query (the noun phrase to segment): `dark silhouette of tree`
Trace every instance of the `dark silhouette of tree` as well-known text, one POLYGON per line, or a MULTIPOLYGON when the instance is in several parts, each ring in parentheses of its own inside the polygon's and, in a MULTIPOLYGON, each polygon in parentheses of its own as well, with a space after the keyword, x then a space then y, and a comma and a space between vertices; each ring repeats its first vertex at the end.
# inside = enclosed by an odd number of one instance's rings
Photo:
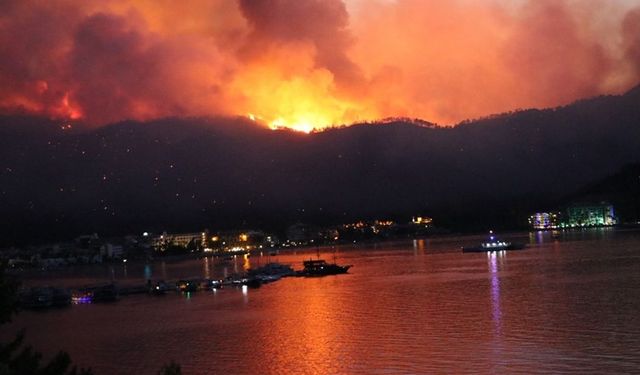
MULTIPOLYGON (((69 354, 63 351, 58 352, 48 363, 42 365, 42 354, 34 350, 32 346, 24 344, 25 331, 20 331, 13 340, 7 343, 0 343, 0 375, 93 375, 92 369, 79 369, 73 365, 69 354)), ((18 311, 18 303, 17 292, 19 284, 15 279, 6 274, 6 262, 0 262, 0 325, 10 322, 12 316, 18 311)), ((182 375, 180 366, 173 361, 167 365, 164 365, 158 373, 160 375, 182 375)))
MULTIPOLYGON (((61 351, 54 356, 47 364, 42 364, 42 354, 36 351, 29 345, 23 345, 24 337, 24 331, 18 333, 15 339, 6 344, 0 342, 0 375, 93 375, 91 369, 82 369, 78 370, 76 366, 72 366, 72 362, 69 355, 65 352, 61 351)), ((18 282, 6 274, 6 263, 2 262, 0 265, 0 324, 10 322, 13 314, 17 312, 17 294, 18 282)))
POLYGON ((168 364, 163 366, 159 372, 158 371, 158 375, 182 375, 181 369, 180 365, 179 365, 173 361, 172 361, 168 364))
POLYGON ((0 263, 0 325, 11 321, 11 317, 17 310, 17 291, 18 283, 13 278, 9 278, 6 274, 6 266, 4 263, 0 263))

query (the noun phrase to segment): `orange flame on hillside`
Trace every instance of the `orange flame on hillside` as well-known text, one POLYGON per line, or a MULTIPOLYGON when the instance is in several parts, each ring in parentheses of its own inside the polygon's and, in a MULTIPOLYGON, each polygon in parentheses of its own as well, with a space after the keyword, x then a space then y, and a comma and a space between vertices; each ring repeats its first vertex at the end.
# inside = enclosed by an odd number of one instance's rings
POLYGON ((632 2, 525 0, 450 1, 382 0, 195 0, 188 3, 115 0, 96 2, 60 0, 46 1, 26 0, 12 3, 0 15, 0 108, 14 108, 99 125, 128 119, 145 120, 169 116, 234 116, 251 113, 249 118, 273 129, 287 128, 308 133, 328 127, 393 117, 419 118, 442 124, 454 124, 461 120, 519 108, 562 105, 583 97, 626 91, 640 80, 638 25, 640 21, 640 7, 632 2))

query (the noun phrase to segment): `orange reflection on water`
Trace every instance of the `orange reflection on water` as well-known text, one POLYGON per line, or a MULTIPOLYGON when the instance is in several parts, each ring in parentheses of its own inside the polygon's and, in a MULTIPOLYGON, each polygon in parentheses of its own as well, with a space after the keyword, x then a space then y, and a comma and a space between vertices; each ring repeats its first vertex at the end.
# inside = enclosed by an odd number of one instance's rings
MULTIPOLYGON (((394 248, 388 244, 347 250, 337 263, 354 265, 350 274, 320 278, 289 278, 257 288, 225 288, 213 293, 194 293, 187 305, 174 296, 155 298, 131 296, 114 305, 95 304, 48 313, 23 311, 7 327, 10 333, 27 326, 29 342, 50 354, 64 346, 80 365, 96 367, 99 373, 147 373, 169 358, 177 358, 186 373, 333 374, 409 373, 414 374, 537 373, 637 373, 639 365, 640 322, 637 318, 640 298, 639 282, 640 268, 638 231, 587 241, 558 241, 516 252, 480 254, 461 254, 457 239, 424 242, 428 251, 414 255, 411 241, 394 248)), ((314 255, 300 251, 300 255, 283 253, 279 260, 300 269, 302 260, 314 255)), ((221 275, 228 263, 211 261, 212 276, 221 275)), ((192 270, 202 270, 201 260, 194 260, 192 270)), ((135 264, 129 264, 129 275, 134 273, 135 264)), ((168 263, 170 273, 176 265, 168 263)), ((180 271, 191 274, 184 266, 180 271)))
POLYGON ((204 271, 204 275, 206 279, 210 279, 211 277, 210 266, 209 259, 208 257, 204 257, 203 262, 204 271))
POLYGON ((248 270, 251 268, 250 259, 250 258, 249 254, 244 254, 243 257, 243 270, 247 271, 248 270))
POLYGON ((270 305, 273 317, 277 317, 272 328, 271 334, 280 339, 279 350, 275 352, 266 348, 270 362, 273 360, 271 370, 292 362, 297 364, 296 373, 304 374, 327 373, 342 373, 340 367, 347 364, 340 354, 343 350, 344 338, 352 333, 348 331, 353 320, 343 317, 344 311, 352 310, 351 301, 342 297, 335 293, 336 283, 340 281, 336 276, 321 278, 288 278, 277 287, 285 286, 285 290, 280 291, 285 298, 278 298, 278 302, 270 305))

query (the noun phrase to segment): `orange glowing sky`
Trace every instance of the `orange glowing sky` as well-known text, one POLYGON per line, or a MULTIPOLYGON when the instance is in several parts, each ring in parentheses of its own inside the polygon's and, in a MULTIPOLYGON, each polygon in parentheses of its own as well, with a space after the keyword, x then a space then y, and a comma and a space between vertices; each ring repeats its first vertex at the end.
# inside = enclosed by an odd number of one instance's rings
POLYGON ((0 3, 0 106, 6 112, 17 108, 58 118, 78 119, 95 126, 127 119, 146 120, 169 116, 248 116, 270 127, 287 127, 303 130, 390 117, 415 117, 449 126, 465 119, 527 107, 547 107, 565 104, 580 98, 624 91, 640 82, 640 0, 453 0, 449 1, 409 0, 197 0, 180 2, 165 0, 46 1, 10 0, 0 3))

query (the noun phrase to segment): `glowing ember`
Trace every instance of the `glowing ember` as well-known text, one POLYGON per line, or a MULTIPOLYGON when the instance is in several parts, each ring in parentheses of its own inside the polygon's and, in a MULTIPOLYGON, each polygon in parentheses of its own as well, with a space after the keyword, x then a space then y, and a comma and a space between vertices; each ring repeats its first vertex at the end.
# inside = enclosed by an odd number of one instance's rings
POLYGON ((315 129, 313 125, 309 123, 295 123, 291 124, 287 122, 281 118, 278 118, 270 123, 269 126, 272 130, 278 130, 287 128, 292 130, 307 133, 309 133, 315 129))

